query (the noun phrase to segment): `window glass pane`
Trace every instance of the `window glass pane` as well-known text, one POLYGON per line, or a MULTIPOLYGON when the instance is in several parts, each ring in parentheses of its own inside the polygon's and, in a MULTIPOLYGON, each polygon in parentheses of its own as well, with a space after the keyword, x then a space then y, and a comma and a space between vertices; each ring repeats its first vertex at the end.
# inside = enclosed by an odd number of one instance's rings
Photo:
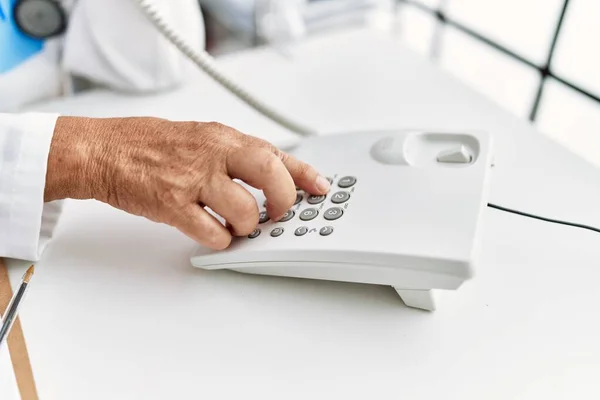
POLYGON ((528 118, 540 80, 539 73, 534 69, 454 29, 448 27, 443 33, 440 62, 448 70, 485 95, 489 97, 497 103, 520 117, 528 118))
POLYGON ((600 0, 571 0, 564 19, 561 34, 558 40, 552 64, 553 72, 562 78, 583 87, 590 92, 600 95, 600 54, 598 43, 600 36, 600 0))
POLYGON ((573 151, 594 164, 600 167, 600 103, 585 96, 554 80, 549 80, 545 87, 538 115, 537 123, 540 130, 573 151))
POLYGON ((408 5, 404 5, 399 8, 397 17, 399 30, 399 36, 401 40, 414 50, 424 55, 429 55, 435 30, 438 23, 436 19, 428 13, 414 6, 408 5))
POLYGON ((432 9, 436 9, 448 1, 449 0, 413 0, 417 3, 420 3, 427 6, 432 9))
POLYGON ((506 47, 532 62, 540 65, 546 61, 549 49, 562 5, 564 0, 449 0, 446 7, 449 18, 457 21, 478 33, 506 47))

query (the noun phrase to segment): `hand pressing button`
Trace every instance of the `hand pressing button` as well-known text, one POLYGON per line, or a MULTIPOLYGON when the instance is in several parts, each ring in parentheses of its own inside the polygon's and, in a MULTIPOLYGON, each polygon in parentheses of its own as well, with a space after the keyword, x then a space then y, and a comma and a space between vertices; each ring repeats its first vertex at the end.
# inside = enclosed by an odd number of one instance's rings
POLYGON ((295 214, 294 211, 290 210, 288 210, 284 215, 278 222, 284 222, 288 221, 293 218, 295 214))
POLYGON ((266 211, 263 211, 259 213, 259 223, 261 224, 267 222, 269 219, 269 217, 266 211))
POLYGON ((248 235, 248 238, 252 239, 258 237, 260 235, 261 231, 261 230, 257 228, 258 229, 255 229, 252 233, 248 235))
MULTIPOLYGON (((299 192, 296 193, 296 198, 294 204, 295 205, 296 205, 302 201, 303 195, 299 192)), ((267 201, 266 199, 263 203, 263 207, 266 207, 267 205, 267 201)))

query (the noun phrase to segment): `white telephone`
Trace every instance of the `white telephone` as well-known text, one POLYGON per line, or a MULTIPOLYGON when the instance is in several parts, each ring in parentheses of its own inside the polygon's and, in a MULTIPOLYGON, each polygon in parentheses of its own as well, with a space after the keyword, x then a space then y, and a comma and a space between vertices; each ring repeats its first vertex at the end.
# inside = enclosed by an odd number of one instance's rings
POLYGON ((278 113, 227 78, 213 64, 214 60, 205 52, 194 50, 162 19, 150 0, 135 0, 149 19, 179 50, 222 85, 261 113, 294 132, 309 138, 290 152, 330 176, 333 187, 327 196, 313 196, 299 191, 295 206, 278 222, 268 221, 262 193, 242 183, 253 194, 262 208, 261 223, 250 236, 237 239, 224 251, 214 251, 200 246, 190 259, 193 266, 206 269, 229 269, 245 273, 353 282, 394 286, 407 306, 430 310, 436 309, 431 289, 456 289, 473 275, 479 247, 478 242, 482 214, 487 202, 492 151, 490 136, 482 132, 438 132, 416 131, 381 132, 319 136, 311 129, 278 113))
POLYGON ((482 214, 487 202, 492 152, 490 137, 484 133, 438 133, 415 131, 398 131, 325 136, 305 141, 291 153, 312 164, 330 177, 333 186, 327 196, 312 196, 299 190, 295 206, 278 222, 269 221, 264 206, 264 197, 260 191, 246 186, 255 196, 262 211, 260 224, 249 237, 237 238, 225 251, 213 251, 200 246, 190 259, 194 266, 206 269, 229 269, 245 273, 353 282, 394 286, 407 306, 430 310, 436 309, 431 289, 457 289, 467 279, 473 276, 479 247, 478 241, 482 214))

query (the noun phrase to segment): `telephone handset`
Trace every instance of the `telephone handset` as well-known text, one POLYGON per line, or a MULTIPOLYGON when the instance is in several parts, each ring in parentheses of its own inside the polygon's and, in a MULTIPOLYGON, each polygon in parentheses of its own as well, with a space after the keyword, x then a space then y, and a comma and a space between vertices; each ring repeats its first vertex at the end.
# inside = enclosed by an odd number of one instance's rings
POLYGON ((317 136, 315 131, 282 115, 241 88, 217 69, 209 53, 194 50, 161 17, 150 0, 135 0, 155 27, 187 57, 223 86, 259 112, 288 129, 308 138, 289 153, 315 166, 322 173, 329 174, 333 189, 325 196, 314 196, 298 191, 296 203, 279 222, 268 220, 263 193, 241 182, 255 197, 261 210, 259 226, 248 237, 236 238, 227 249, 218 252, 199 246, 191 257, 192 266, 205 269, 229 269, 244 273, 340 281, 393 286, 408 306, 429 310, 435 310, 433 289, 458 289, 464 281, 473 276, 479 245, 479 233, 483 211, 487 201, 492 153, 491 137, 483 132, 466 133, 414 131, 380 132, 317 136))
POLYGON ((269 221, 264 207, 265 195, 251 187, 244 185, 255 197, 262 212, 260 222, 255 231, 247 237, 236 238, 228 249, 219 252, 199 246, 191 258, 193 266, 205 269, 229 269, 244 273, 339 281, 393 286, 408 306, 429 310, 435 309, 432 289, 458 289, 465 280, 473 276, 477 257, 482 214, 487 202, 492 154, 490 135, 480 132, 467 133, 408 131, 362 134, 330 135, 305 140, 290 153, 312 164, 329 176, 333 186, 327 196, 315 196, 298 191, 296 203, 279 222, 269 221))

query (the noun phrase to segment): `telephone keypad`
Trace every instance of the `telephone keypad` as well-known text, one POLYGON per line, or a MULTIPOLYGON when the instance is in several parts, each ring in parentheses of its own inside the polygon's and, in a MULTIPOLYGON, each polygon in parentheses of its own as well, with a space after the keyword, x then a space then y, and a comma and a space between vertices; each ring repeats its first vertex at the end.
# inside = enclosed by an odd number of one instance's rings
POLYGON ((339 219, 343 214, 343 209, 339 207, 332 207, 325 211, 324 216, 325 219, 330 221, 339 219))
POLYGON ((307 202, 312 205, 318 204, 324 201, 326 197, 325 195, 311 195, 307 197, 307 202))
MULTIPOLYGON (((357 183, 357 178, 350 175, 337 178, 336 174, 333 179, 327 176, 327 178, 331 185, 336 184, 339 188, 348 190, 340 190, 324 195, 313 195, 307 194, 306 199, 303 203, 304 193, 301 189, 297 188, 296 198, 294 204, 294 209, 290 209, 279 221, 272 222, 287 222, 294 219, 297 213, 298 217, 301 221, 312 221, 322 217, 325 221, 334 221, 342 217, 354 190, 353 186, 357 183), (308 208, 303 207, 310 204, 308 208), (323 216, 319 217, 322 212, 323 216)), ((294 229, 294 235, 298 237, 312 234, 318 232, 320 236, 330 236, 334 231, 334 227, 329 225, 311 228, 307 226, 299 226, 294 229)), ((270 232, 270 237, 278 237, 284 234, 284 227, 273 227, 270 232)), ((265 210, 259 213, 259 223, 262 224, 268 222, 270 218, 265 210)), ((261 234, 261 230, 257 228, 247 238, 256 238, 261 234)), ((262 206, 267 207, 267 202, 265 199, 262 206)))
POLYGON ((338 182, 338 186, 341 188, 347 188, 351 187, 355 184, 357 180, 355 177, 351 176, 345 176, 341 178, 340 178, 338 182))
POLYGON ((266 211, 263 211, 259 213, 259 223, 261 224, 267 222, 269 219, 269 217, 266 211))
POLYGON ((350 195, 348 192, 344 191, 337 191, 331 198, 331 202, 335 204, 339 204, 344 203, 350 199, 350 195))
POLYGON ((278 221, 281 222, 286 222, 293 218, 295 214, 295 212, 291 210, 288 210, 284 216, 278 221))
POLYGON ((277 237, 283 234, 284 230, 284 228, 278 227, 272 230, 270 234, 273 237, 277 237))
POLYGON ((248 235, 248 238, 252 239, 258 237, 260 235, 261 231, 260 229, 256 228, 253 232, 248 235))
POLYGON ((305 226, 301 226, 296 229, 294 233, 295 233, 296 236, 301 236, 305 235, 308 231, 308 228, 305 226))
POLYGON ((317 217, 319 211, 315 208, 307 208, 300 213, 300 219, 304 221, 309 221, 317 217))
POLYGON ((321 228, 319 233, 320 233, 321 236, 326 236, 330 235, 333 231, 333 227, 331 226, 326 226, 321 228))

